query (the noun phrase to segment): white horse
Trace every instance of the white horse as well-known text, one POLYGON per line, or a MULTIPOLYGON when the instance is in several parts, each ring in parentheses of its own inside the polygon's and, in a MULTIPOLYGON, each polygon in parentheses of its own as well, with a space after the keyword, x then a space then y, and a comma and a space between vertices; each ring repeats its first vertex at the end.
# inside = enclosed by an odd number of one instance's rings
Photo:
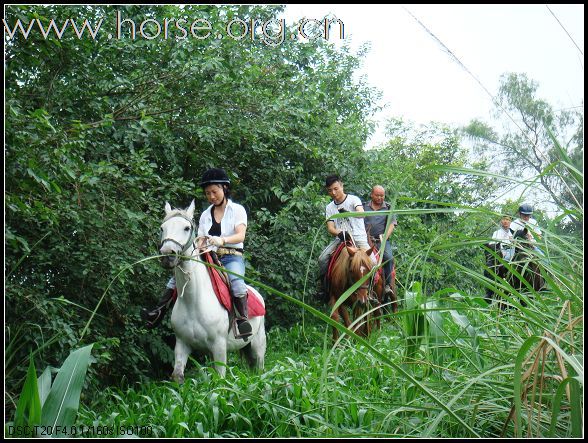
MULTIPOLYGON (((242 339, 235 339, 229 320, 229 314, 216 297, 208 271, 199 256, 200 251, 195 244, 196 225, 193 220, 195 206, 193 200, 186 210, 172 209, 166 201, 165 208, 166 215, 161 226, 161 244, 160 253, 166 255, 160 259, 162 266, 169 269, 175 268, 175 276, 178 295, 171 317, 171 323, 176 336, 174 371, 171 376, 176 382, 183 383, 185 366, 192 350, 208 351, 215 362, 221 362, 214 367, 223 378, 226 370, 227 351, 242 350, 251 368, 263 370, 266 344, 264 317, 260 316, 249 318, 253 333, 246 342, 242 339)), ((257 290, 248 286, 255 293, 265 307, 263 299, 257 290)))

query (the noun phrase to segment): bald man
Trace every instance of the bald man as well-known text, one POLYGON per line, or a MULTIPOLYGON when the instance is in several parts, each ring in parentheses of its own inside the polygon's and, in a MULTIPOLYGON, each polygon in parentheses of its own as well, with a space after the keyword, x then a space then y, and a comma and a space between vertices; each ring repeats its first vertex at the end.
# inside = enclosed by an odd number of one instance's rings
MULTIPOLYGON (((371 237, 376 247, 380 249, 381 243, 385 241, 385 245, 383 253, 383 267, 386 285, 385 289, 386 293, 392 292, 391 285, 392 272, 394 261, 392 253, 391 243, 389 239, 397 223, 395 214, 381 214, 383 215, 366 216, 364 220, 366 232, 371 237), (390 221, 387 231, 386 227, 389 216, 390 221)), ((382 186, 377 185, 372 188, 370 196, 370 201, 363 203, 364 211, 388 211, 392 208, 385 200, 385 191, 382 186)))

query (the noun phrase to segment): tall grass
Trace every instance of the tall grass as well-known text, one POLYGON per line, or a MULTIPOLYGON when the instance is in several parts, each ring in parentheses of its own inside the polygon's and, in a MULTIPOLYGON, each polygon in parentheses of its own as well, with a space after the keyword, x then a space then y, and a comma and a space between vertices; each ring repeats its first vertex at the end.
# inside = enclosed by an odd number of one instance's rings
MULTIPOLYGON (((81 409, 79 420, 84 425, 100 424, 114 427, 148 425, 154 437, 432 437, 451 438, 480 437, 582 437, 583 431, 583 240, 555 233, 550 227, 544 234, 546 256, 541 270, 548 284, 547 290, 538 292, 528 287, 517 290, 504 281, 484 276, 482 260, 465 265, 456 260, 457 252, 484 244, 488 237, 455 238, 452 232, 438 238, 434 244, 415 252, 407 261, 400 282, 400 313, 386 315, 382 328, 365 341, 342 326, 337 326, 345 337, 334 345, 330 339, 331 318, 299 300, 256 282, 252 283, 296 305, 323 321, 326 327, 303 324, 290 330, 274 329, 268 332, 268 351, 264 374, 247 373, 235 355, 229 357, 226 379, 219 378, 209 362, 203 367, 193 359, 183 387, 165 380, 124 390, 112 388, 81 409), (427 263, 433 261, 447 263, 463 285, 436 289, 424 284, 427 263), (497 303, 488 305, 483 296, 487 287, 492 287, 508 306, 505 310, 497 303)), ((470 213, 490 214, 487 209, 468 208, 470 213)), ((396 213, 420 213, 424 210, 403 210, 396 213)), ((583 208, 578 208, 576 213, 583 217, 583 208)), ((437 208, 435 212, 456 210, 437 208)))
MULTIPOLYGON (((482 260, 465 264, 458 259, 460 251, 471 250, 488 241, 486 237, 444 234, 405 257, 398 280, 401 310, 396 314, 386 314, 382 329, 365 340, 303 301, 304 296, 290 296, 246 277, 247 281, 316 317, 324 326, 316 326, 308 322, 289 330, 275 328, 269 332, 265 371, 261 374, 248 373, 236 355, 229 355, 226 379, 219 378, 210 361, 203 366, 192 358, 184 386, 167 381, 138 385, 124 390, 114 387, 83 402, 76 423, 87 427, 100 426, 152 437, 435 437, 455 438, 478 437, 579 437, 583 436, 583 240, 559 234, 548 226, 544 234, 545 257, 540 259, 548 290, 536 292, 530 286, 517 290, 504 281, 484 275, 482 260), (426 277, 431 262, 443 263, 456 275, 453 287, 434 287, 426 277), (486 304, 483 295, 487 287, 492 287, 509 308, 486 304), (330 331, 336 325, 343 337, 333 345, 330 331)), ((487 209, 446 206, 432 209, 394 210, 399 215, 460 211, 464 214, 498 216, 487 209)), ((17 421, 38 420, 39 406, 34 399, 20 409, 17 421)), ((35 387, 33 369, 26 390, 31 396, 38 391, 41 406, 46 398, 43 374, 35 387)), ((19 340, 11 339, 7 358, 13 355, 19 340)), ((78 404, 74 401, 66 419, 70 424, 78 404)), ((482 175, 486 172, 457 169, 452 172, 482 175)), ((575 216, 583 219, 583 207, 574 209, 575 216)), ((572 179, 582 180, 574 169, 572 179)))

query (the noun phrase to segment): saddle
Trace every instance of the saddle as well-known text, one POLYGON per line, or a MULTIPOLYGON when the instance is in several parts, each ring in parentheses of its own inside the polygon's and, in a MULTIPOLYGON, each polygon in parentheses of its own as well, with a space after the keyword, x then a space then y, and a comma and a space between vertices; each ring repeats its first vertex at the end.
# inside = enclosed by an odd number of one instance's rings
MULTIPOLYGON (((225 307, 229 313, 233 313, 233 301, 231 296, 229 287, 227 283, 228 279, 225 274, 224 278, 218 270, 212 267, 207 266, 215 294, 221 305, 225 307)), ((248 317, 264 316, 266 312, 265 308, 254 292, 248 287, 247 290, 248 298, 247 296, 248 317)), ((201 256, 208 263, 223 267, 220 261, 214 259, 211 253, 207 252, 201 256)))

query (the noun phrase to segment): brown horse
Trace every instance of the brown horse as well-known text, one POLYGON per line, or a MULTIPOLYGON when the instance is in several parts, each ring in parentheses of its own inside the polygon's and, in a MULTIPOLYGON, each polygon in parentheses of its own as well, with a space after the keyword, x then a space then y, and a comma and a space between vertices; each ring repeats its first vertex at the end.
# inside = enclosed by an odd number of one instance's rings
MULTIPOLYGON (((512 271, 508 272, 507 276, 507 280, 511 286, 519 292, 529 292, 527 284, 531 286, 532 290, 530 292, 537 292, 545 289, 545 280, 541 273, 540 266, 538 262, 537 254, 534 250, 533 244, 527 240, 527 228, 516 232, 513 237, 515 244, 515 252, 511 264, 512 271), (515 274, 519 274, 522 278, 520 278, 515 274)), ((521 300, 522 306, 526 306, 525 300, 521 300)))
MULTIPOLYGON (((371 333, 372 323, 371 317, 375 316, 376 328, 380 327, 380 307, 383 291, 383 277, 373 285, 371 276, 337 308, 333 311, 331 318, 337 322, 342 315, 345 326, 349 328, 352 322, 347 309, 352 309, 354 321, 358 320, 362 315, 367 314, 364 318, 358 321, 359 324, 354 327, 356 332, 363 336, 367 336, 371 333), (370 313, 372 303, 376 308, 375 312, 370 313)), ((329 305, 333 308, 339 297, 354 284, 371 271, 374 265, 370 257, 372 249, 366 251, 346 244, 335 258, 338 248, 333 255, 334 262, 330 273, 328 294, 329 298, 329 305)), ((333 332, 333 339, 338 340, 338 330, 334 327, 333 332)))
MULTIPOLYGON (((527 229, 516 231, 513 237, 515 247, 515 251, 512 261, 506 266, 498 261, 497 257, 501 255, 498 244, 486 244, 486 256, 487 266, 499 279, 503 279, 514 289, 518 292, 529 292, 529 285, 532 289, 531 292, 537 292, 545 289, 545 280, 541 273, 540 266, 537 260, 537 254, 533 251, 534 247, 527 239, 527 229)), ((486 299, 489 303, 497 296, 491 289, 487 289, 486 299)), ((485 269, 484 274, 487 278, 492 278, 492 274, 485 269)), ((526 307, 526 302, 521 299, 521 305, 526 307)), ((501 300, 500 303, 501 309, 506 306, 501 300)))

